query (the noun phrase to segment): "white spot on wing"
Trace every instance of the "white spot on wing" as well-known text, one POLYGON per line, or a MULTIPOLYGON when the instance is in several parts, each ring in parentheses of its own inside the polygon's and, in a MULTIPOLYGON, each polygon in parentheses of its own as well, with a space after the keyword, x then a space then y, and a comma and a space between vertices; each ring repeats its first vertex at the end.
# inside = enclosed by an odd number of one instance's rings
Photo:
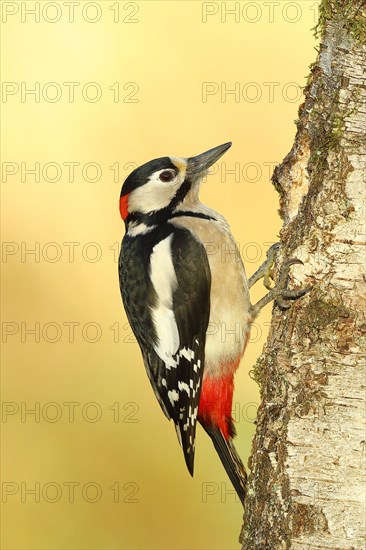
POLYGON ((179 381, 178 384, 179 391, 180 390, 182 390, 186 391, 189 396, 190 394, 190 389, 188 385, 184 382, 179 381))
POLYGON ((185 358, 186 359, 190 362, 194 359, 194 355, 195 355, 194 351, 190 349, 186 349, 185 347, 181 349, 179 353, 180 356, 185 358))
POLYGON ((172 391, 168 391, 168 397, 172 405, 174 406, 174 402, 178 401, 179 397, 179 395, 177 391, 175 390, 170 390, 172 391))

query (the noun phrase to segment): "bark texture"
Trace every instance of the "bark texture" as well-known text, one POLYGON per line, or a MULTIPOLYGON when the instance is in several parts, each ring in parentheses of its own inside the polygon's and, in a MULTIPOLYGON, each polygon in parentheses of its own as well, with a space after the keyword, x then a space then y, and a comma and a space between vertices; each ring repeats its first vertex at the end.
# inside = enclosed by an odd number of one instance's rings
POLYGON ((305 93, 305 101, 299 111, 298 129, 293 148, 274 173, 273 182, 280 195, 280 213, 284 222, 281 236, 284 246, 280 262, 293 257, 301 259, 305 265, 292 267, 291 287, 313 285, 313 290, 284 313, 275 306, 268 341, 256 366, 256 373, 261 382, 262 401, 259 409, 250 465, 251 469, 241 540, 244 550, 267 549, 325 549, 360 550, 365 548, 365 448, 366 260, 366 45, 366 1, 327 0, 322 3, 320 10, 321 45, 317 61, 313 64, 305 93))

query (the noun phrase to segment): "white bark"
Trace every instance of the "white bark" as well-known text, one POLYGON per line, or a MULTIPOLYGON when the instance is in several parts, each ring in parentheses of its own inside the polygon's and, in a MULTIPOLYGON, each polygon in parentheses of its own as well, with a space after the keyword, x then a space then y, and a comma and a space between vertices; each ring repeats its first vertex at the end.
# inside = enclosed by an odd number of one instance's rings
MULTIPOLYGON (((365 472, 366 348, 366 47, 351 31, 352 18, 348 23, 341 11, 349 3, 340 1, 331 3, 334 15, 325 25, 319 57, 313 67, 304 105, 300 109, 298 133, 292 150, 275 172, 274 182, 281 195, 281 213, 285 223, 281 235, 285 246, 282 258, 300 258, 305 265, 292 267, 294 286, 306 286, 311 282, 315 285, 310 294, 296 302, 287 314, 275 308, 268 342, 260 361, 263 371, 262 402, 258 414, 258 425, 253 444, 252 469, 241 541, 244 549, 325 549, 360 550, 365 548, 366 488, 365 472)), ((353 17, 362 17, 362 4, 353 17)))

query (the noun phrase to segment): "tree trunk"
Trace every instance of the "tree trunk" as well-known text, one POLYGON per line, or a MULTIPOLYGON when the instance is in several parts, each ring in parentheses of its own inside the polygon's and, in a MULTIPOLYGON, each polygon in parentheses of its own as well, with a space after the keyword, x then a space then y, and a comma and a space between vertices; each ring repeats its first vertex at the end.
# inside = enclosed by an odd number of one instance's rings
POLYGON ((291 267, 291 287, 314 285, 310 294, 293 303, 291 309, 284 312, 275 306, 268 340, 256 367, 256 374, 261 383, 261 401, 250 462, 251 472, 241 540, 244 550, 267 549, 365 549, 365 398, 366 306, 365 248, 366 192, 366 0, 322 0, 318 30, 321 34, 320 50, 305 90, 305 102, 300 108, 297 134, 292 150, 274 172, 273 182, 280 195, 280 213, 284 223, 280 238, 284 245, 279 263, 293 257, 301 259, 305 265, 291 267))

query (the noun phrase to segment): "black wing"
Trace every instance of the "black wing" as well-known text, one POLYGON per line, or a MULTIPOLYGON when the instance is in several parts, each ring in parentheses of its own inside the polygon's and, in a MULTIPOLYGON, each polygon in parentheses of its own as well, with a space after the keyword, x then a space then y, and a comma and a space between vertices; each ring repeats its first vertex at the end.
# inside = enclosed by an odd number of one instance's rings
MULTIPOLYGON (((174 229, 171 234, 171 250, 176 278, 176 284, 173 291, 171 307, 179 336, 179 343, 176 351, 164 360, 161 350, 162 341, 158 337, 159 327, 154 327, 149 314, 157 305, 157 298, 149 276, 148 267, 142 268, 143 262, 135 263, 135 271, 138 264, 141 275, 138 277, 140 294, 145 292, 144 311, 136 312, 136 304, 125 304, 131 300, 125 298, 126 291, 127 275, 121 278, 121 287, 128 318, 141 348, 147 372, 156 395, 165 414, 174 421, 178 437, 183 449, 187 467, 193 475, 194 455, 194 446, 198 409, 204 365, 204 352, 210 309, 210 298, 211 276, 206 252, 204 246, 194 238, 187 229, 174 229)), ((149 258, 154 245, 152 240, 152 247, 145 259, 149 258)), ((124 263, 123 253, 120 271, 124 263)))

